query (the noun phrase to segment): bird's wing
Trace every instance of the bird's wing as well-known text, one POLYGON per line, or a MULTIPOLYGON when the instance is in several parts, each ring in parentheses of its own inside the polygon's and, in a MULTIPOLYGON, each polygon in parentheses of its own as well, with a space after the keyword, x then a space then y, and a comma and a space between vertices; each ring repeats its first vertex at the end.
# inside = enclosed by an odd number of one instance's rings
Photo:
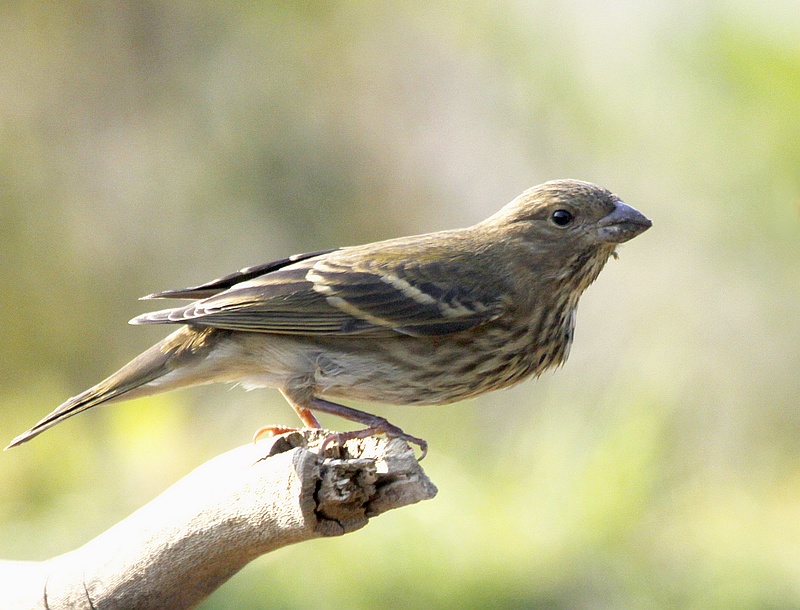
POLYGON ((297 262, 333 252, 335 249, 299 254, 282 259, 254 266, 247 267, 235 272, 205 283, 196 286, 179 289, 173 289, 151 294, 141 298, 141 300, 158 299, 201 299, 209 297, 231 288, 235 285, 278 270, 297 262))
POLYGON ((501 316, 507 305, 495 289, 480 282, 464 268, 463 255, 454 256, 438 253, 435 257, 423 249, 424 256, 405 256, 402 251, 392 252, 382 248, 360 247, 339 250, 269 271, 258 277, 234 285, 229 289, 181 308, 158 311, 135 318, 131 323, 187 323, 240 331, 319 335, 358 335, 379 336, 399 333, 416 336, 439 335, 463 331, 501 316))

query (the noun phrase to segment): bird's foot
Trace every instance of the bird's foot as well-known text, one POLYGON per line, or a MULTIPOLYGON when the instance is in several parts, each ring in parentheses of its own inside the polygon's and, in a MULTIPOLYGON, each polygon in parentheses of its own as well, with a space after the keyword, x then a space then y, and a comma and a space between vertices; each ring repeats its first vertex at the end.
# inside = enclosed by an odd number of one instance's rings
POLYGON ((421 461, 426 456, 428 448, 428 443, 423 439, 408 434, 398 427, 388 422, 381 423, 364 429, 336 433, 328 435, 320 445, 319 454, 323 455, 327 447, 332 443, 340 445, 349 440, 356 439, 363 439, 378 434, 383 434, 390 438, 398 438, 410 444, 416 445, 421 449, 421 454, 417 461, 421 461))
POLYGON ((272 425, 260 428, 255 432, 252 441, 254 444, 263 438, 268 437, 272 437, 291 432, 299 431, 299 428, 279 425, 272 425))

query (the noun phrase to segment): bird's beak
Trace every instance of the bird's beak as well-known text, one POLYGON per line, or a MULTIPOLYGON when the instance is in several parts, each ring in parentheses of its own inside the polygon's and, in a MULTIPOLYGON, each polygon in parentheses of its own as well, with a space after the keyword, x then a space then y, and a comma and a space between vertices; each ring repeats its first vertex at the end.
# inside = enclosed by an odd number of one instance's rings
POLYGON ((652 222, 638 211, 624 203, 620 201, 612 212, 600 220, 598 224, 598 235, 605 241, 612 243, 623 243, 635 237, 652 226, 652 222))

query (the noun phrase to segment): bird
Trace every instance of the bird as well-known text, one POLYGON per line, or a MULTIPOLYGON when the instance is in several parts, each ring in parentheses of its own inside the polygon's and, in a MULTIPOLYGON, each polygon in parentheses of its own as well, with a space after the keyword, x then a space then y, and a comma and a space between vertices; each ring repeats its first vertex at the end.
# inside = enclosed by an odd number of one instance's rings
MULTIPOLYGON (((528 189, 489 218, 470 227, 300 254, 244 269, 200 285, 150 294, 142 299, 185 299, 191 303, 138 315, 129 323, 178 325, 177 330, 96 385, 66 401, 30 429, 12 440, 7 449, 24 443, 62 421, 95 406, 213 382, 239 383, 246 388, 278 388, 307 428, 321 428, 315 413, 329 413, 364 426, 363 430, 339 433, 337 440, 381 434, 419 445, 424 457, 428 442, 409 434, 382 417, 335 402, 342 399, 399 405, 438 405, 452 403, 511 386, 565 363, 573 341, 576 309, 581 294, 594 281, 619 244, 638 236, 652 225, 649 219, 611 192, 587 181, 553 180, 528 189)), ((293 429, 275 425, 274 433, 293 429)))

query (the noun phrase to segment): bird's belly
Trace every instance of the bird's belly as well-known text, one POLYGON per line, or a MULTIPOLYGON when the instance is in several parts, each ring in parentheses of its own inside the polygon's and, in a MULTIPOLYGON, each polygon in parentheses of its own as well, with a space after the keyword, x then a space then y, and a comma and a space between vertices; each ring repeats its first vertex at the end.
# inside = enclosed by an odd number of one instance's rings
POLYGON ((317 356, 314 380, 317 395, 391 404, 445 404, 480 395, 487 392, 512 386, 538 371, 537 364, 545 368, 550 365, 552 358, 512 346, 508 349, 480 349, 472 343, 459 346, 430 339, 409 338, 356 347, 351 344, 347 350, 327 350, 317 356))
POLYGON ((510 338, 507 333, 487 332, 483 334, 467 333, 460 337, 382 337, 377 339, 356 337, 301 337, 285 335, 250 335, 237 337, 236 358, 243 360, 239 378, 227 381, 237 381, 246 387, 274 387, 301 390, 305 387, 313 395, 401 405, 450 403, 511 386, 560 362, 564 351, 531 340, 529 332, 521 332, 510 338))

